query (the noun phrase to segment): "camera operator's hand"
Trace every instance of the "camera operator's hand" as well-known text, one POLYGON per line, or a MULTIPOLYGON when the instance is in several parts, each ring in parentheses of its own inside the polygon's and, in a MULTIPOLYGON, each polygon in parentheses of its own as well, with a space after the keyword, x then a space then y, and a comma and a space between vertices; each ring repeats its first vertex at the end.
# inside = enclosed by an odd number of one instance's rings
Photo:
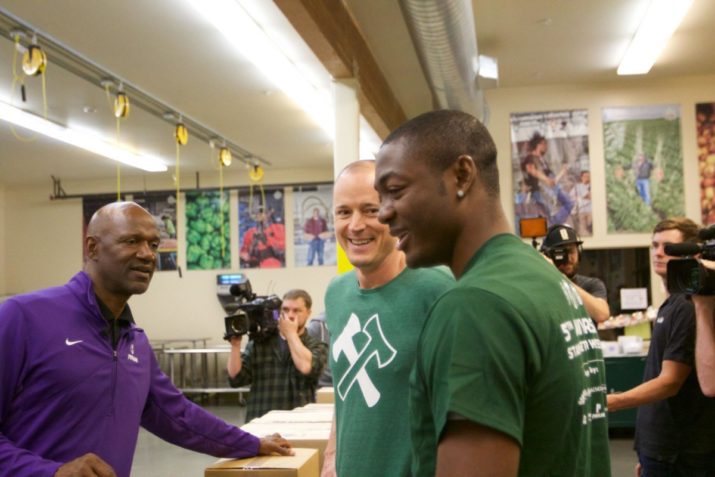
POLYGON ((98 456, 92 453, 88 453, 59 467, 53 477, 116 477, 116 474, 109 464, 108 464, 98 456))
MULTIPOLYGON (((700 295, 692 294, 692 301, 695 307, 696 313, 696 318, 704 323, 715 321, 715 295, 700 295)), ((715 261, 701 260, 701 264, 707 269, 715 271, 715 261)))
POLYGON ((259 455, 271 455, 276 453, 282 455, 294 455, 294 452, 291 448, 291 444, 278 433, 274 433, 274 434, 260 439, 260 446, 258 452, 259 455))
POLYGON ((293 336, 297 336, 299 326, 298 322, 295 318, 287 317, 285 313, 281 313, 279 318, 278 327, 280 332, 283 337, 287 339, 293 336))

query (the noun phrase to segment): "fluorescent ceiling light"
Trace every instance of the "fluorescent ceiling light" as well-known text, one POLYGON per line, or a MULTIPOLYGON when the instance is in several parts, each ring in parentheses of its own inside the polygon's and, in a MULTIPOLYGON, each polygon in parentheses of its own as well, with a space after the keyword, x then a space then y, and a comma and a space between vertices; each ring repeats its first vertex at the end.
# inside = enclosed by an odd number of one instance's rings
POLYGON ((668 40, 680 24, 694 0, 651 0, 645 15, 624 56, 617 70, 617 75, 630 75, 645 74, 649 72, 657 58, 665 47, 668 40))
POLYGON ((479 65, 478 72, 479 76, 489 79, 497 80, 499 79, 498 72, 498 63, 496 58, 484 55, 479 55, 479 59, 478 64, 479 65))
POLYGON ((320 126, 332 137, 334 136, 334 122, 331 92, 315 85, 303 72, 281 49, 266 30, 254 20, 247 7, 235 0, 187 0, 206 20, 221 32, 230 43, 271 81, 303 109, 320 126))
POLYGON ((29 130, 42 134, 46 136, 136 168, 151 172, 162 172, 168 170, 163 161, 155 157, 145 155, 141 155, 107 142, 100 138, 68 128, 1 102, 0 103, 0 119, 29 130))

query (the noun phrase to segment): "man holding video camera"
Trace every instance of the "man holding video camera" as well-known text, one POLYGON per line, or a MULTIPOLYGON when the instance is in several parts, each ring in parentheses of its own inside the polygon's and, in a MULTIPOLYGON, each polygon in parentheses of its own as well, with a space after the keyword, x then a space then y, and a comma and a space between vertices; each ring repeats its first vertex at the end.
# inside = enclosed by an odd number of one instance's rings
MULTIPOLYGON (((610 412, 639 406, 636 425, 635 449, 638 454, 641 477, 665 475, 710 476, 715 475, 715 426, 711 425, 715 417, 715 402, 702 394, 694 371, 695 325, 693 305, 685 293, 669 294, 659 310, 655 321, 642 384, 626 392, 608 395, 608 408, 610 412)), ((698 226, 688 218, 675 218, 662 221, 654 228, 651 249, 654 272, 667 284, 668 264, 674 257, 666 254, 666 245, 697 241, 698 226)))
POLYGON ((606 320, 610 317, 610 310, 607 301, 607 291, 605 285, 600 279, 577 274, 579 264, 582 251, 582 242, 573 228, 567 225, 554 225, 548 230, 540 249, 559 270, 563 274, 567 276, 574 284, 588 314, 597 324, 606 320))
POLYGON ((251 338, 242 354, 241 349, 242 335, 230 336, 231 351, 227 366, 229 382, 233 388, 251 384, 251 392, 248 401, 246 421, 259 417, 269 411, 276 409, 289 410, 315 401, 315 392, 319 378, 327 361, 327 345, 308 334, 305 327, 311 312, 312 300, 309 294, 303 290, 295 289, 287 292, 283 297, 280 316, 275 332, 251 338))

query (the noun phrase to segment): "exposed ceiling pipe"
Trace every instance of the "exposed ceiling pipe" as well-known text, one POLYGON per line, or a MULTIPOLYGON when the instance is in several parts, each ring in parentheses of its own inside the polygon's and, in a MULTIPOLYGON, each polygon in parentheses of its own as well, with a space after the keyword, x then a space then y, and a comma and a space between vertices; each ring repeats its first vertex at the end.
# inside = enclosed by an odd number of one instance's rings
POLYGON ((411 35, 421 65, 433 95, 433 106, 437 109, 455 109, 470 113, 486 124, 488 117, 488 109, 481 89, 478 84, 479 59, 471 0, 400 0, 400 5, 411 35))

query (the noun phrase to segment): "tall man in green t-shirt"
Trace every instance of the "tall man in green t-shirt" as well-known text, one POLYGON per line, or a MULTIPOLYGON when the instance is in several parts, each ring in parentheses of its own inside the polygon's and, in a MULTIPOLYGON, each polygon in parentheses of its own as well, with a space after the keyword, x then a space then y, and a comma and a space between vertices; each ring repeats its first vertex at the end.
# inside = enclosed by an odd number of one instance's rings
POLYGON ((378 153, 375 186, 382 197, 379 218, 399 240, 398 248, 405 252, 409 268, 447 264, 458 280, 454 287, 439 298, 431 309, 421 333, 410 389, 410 407, 414 476, 610 476, 610 467, 607 431, 604 364, 595 328, 571 282, 530 247, 513 235, 501 205, 495 145, 486 128, 470 115, 457 111, 444 110, 427 113, 407 122, 389 135, 378 153))
POLYGON ((341 477, 378 475, 385 476, 407 476, 410 472, 409 417, 407 413, 407 391, 410 371, 414 363, 417 340, 429 307, 441 293, 454 283, 449 271, 432 269, 418 270, 406 269, 404 254, 396 249, 396 239, 390 236, 388 228, 378 221, 379 197, 374 187, 374 161, 360 161, 349 165, 337 176, 334 189, 335 236, 355 269, 334 279, 325 294, 326 321, 331 337, 330 360, 335 391, 335 419, 330 440, 326 448, 323 477, 337 475, 341 477))

